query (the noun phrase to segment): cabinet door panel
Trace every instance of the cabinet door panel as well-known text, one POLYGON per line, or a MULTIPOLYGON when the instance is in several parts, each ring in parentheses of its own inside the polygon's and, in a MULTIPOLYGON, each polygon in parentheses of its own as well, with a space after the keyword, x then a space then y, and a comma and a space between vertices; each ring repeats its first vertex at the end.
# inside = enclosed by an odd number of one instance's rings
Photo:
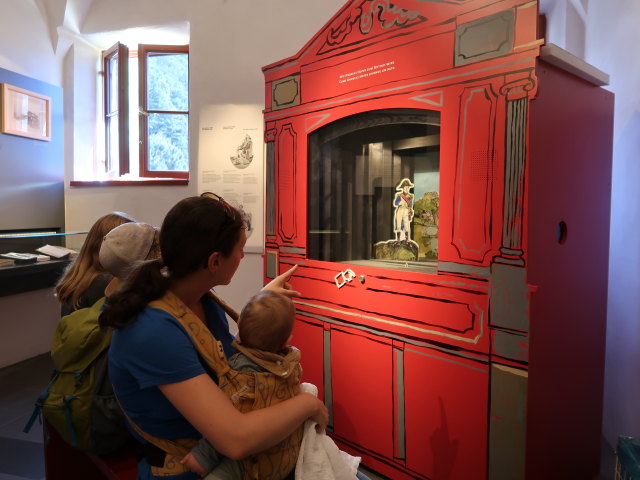
POLYGON ((297 231, 297 218, 296 197, 296 158, 295 154, 296 150, 297 134, 291 124, 287 124, 282 126, 282 130, 278 138, 277 149, 278 154, 277 159, 277 166, 278 210, 279 214, 278 219, 278 223, 279 231, 282 241, 286 243, 292 243, 296 239, 297 231))
POLYGON ((496 97, 490 85, 477 85, 465 88, 460 99, 460 126, 456 177, 455 203, 452 241, 461 259, 484 264, 488 263, 488 252, 492 249, 491 228, 491 196, 493 179, 495 171, 493 143, 496 109, 496 97))
POLYGON ((436 351, 406 346, 404 353, 404 369, 407 467, 434 480, 481 480, 486 478, 486 458, 489 372, 486 364, 436 351))
POLYGON ((331 333, 331 360, 333 404, 334 433, 352 442, 389 458, 393 457, 393 384, 392 375, 393 361, 391 345, 366 337, 334 329, 331 333))
POLYGON ((303 371, 302 381, 314 384, 318 389, 318 397, 324 400, 324 377, 323 334, 323 325, 302 321, 297 317, 293 331, 293 337, 291 344, 301 350, 301 364, 303 371))

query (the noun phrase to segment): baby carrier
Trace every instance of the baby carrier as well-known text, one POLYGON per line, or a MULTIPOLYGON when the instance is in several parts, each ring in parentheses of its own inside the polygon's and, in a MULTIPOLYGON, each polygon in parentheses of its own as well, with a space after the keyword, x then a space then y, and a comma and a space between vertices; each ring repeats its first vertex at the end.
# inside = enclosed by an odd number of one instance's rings
MULTIPOLYGON (((228 363, 221 343, 215 339, 211 333, 196 315, 173 293, 167 292, 161 299, 151 302, 148 306, 166 311, 179 321, 188 334, 201 357, 219 378, 219 386, 233 402, 237 409, 243 413, 279 403, 298 394, 301 371, 300 364, 288 381, 284 382, 269 372, 249 372, 233 370, 228 363)), ((243 460, 244 472, 244 480, 282 480, 295 468, 303 435, 302 424, 288 437, 273 447, 243 460)), ((180 473, 182 466, 177 460, 187 454, 195 443, 192 439, 181 441, 171 441, 154 437, 144 432, 131 422, 136 431, 149 442, 166 452, 165 467, 152 467, 153 475, 162 475, 180 473)), ((211 292, 210 294, 234 320, 238 318, 238 313, 211 292)))

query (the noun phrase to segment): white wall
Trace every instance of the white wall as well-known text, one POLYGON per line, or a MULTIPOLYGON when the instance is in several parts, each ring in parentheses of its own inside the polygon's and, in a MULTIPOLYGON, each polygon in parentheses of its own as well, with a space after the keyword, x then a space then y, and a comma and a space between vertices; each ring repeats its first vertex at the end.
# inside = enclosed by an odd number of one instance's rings
MULTIPOLYGON (((58 86, 62 86, 61 65, 53 50, 47 27, 35 0, 0 0, 0 11, 5 13, 0 16, 0 67, 58 86)), ((60 307, 51 290, 46 289, 7 297, 0 297, 0 368, 37 355, 49 350, 54 329, 59 317, 60 307)), ((2 139, 0 135, 0 148, 2 148, 2 139)))
POLYGON ((0 9, 3 13, 0 17, 0 67, 58 86, 62 85, 61 65, 59 60, 56 56, 50 39, 48 26, 40 12, 36 0, 0 0, 0 9))
POLYGON ((640 208, 638 196, 640 181, 640 63, 638 55, 640 4, 637 0, 616 0, 581 2, 577 0, 541 0, 541 11, 546 12, 548 24, 547 40, 560 46, 583 58, 589 63, 609 74, 612 82, 606 88, 615 93, 615 106, 610 251, 609 292, 607 331, 603 433, 608 443, 614 448, 619 435, 640 436, 640 328, 640 251, 638 240, 640 232, 640 208), (583 29, 576 20, 570 21, 571 13, 581 8, 587 6, 583 29))
POLYGON ((13 364, 49 351, 55 328, 60 318, 60 305, 52 289, 44 289, 0 298, 0 368, 13 364))
POLYGON ((638 239, 640 231, 640 213, 638 193, 640 181, 640 63, 638 48, 640 44, 640 30, 637 23, 640 18, 640 3, 636 0, 617 0, 604 2, 590 1, 587 26, 586 59, 612 75, 610 89, 615 93, 614 152, 611 220, 609 294, 605 388, 604 434, 614 446, 618 435, 640 436, 640 295, 640 251, 638 239))

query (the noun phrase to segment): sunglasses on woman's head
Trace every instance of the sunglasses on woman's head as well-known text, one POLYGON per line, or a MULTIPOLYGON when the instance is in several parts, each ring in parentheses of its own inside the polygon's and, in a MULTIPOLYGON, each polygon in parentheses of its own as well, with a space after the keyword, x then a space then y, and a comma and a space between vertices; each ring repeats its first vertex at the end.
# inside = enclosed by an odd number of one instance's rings
MULTIPOLYGON (((217 237, 219 237, 222 233, 227 224, 235 219, 235 212, 231 205, 227 202, 220 196, 212 192, 204 192, 200 194, 200 197, 212 199, 220 203, 224 207, 225 211, 225 217, 220 227, 217 237)), ((209 263, 205 263, 204 268, 207 268, 208 264, 209 263)))
POLYGON ((225 201, 222 197, 212 192, 203 192, 200 196, 205 198, 209 198, 215 200, 219 202, 223 205, 228 216, 228 217, 233 218, 235 217, 233 210, 233 209, 229 203, 225 201))

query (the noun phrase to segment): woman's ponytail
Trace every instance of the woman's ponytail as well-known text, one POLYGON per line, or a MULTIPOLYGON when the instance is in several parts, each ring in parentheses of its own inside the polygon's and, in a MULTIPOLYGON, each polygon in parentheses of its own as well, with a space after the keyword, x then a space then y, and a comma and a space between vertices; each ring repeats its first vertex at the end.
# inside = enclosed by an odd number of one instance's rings
POLYGON ((161 259, 140 262, 129 275, 122 288, 118 290, 108 298, 99 319, 101 327, 113 327, 117 328, 125 326, 132 322, 137 314, 145 308, 148 303, 163 296, 169 288, 170 279, 162 273, 164 268, 161 259))

